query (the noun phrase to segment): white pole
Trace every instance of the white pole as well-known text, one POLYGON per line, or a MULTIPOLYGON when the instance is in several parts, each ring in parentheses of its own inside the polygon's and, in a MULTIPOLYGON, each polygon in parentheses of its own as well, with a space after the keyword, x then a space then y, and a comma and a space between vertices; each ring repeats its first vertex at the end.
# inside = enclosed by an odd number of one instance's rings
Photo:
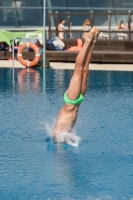
POLYGON ((12 66, 14 70, 14 42, 16 38, 16 37, 13 38, 12 51, 12 66))
POLYGON ((14 83, 14 42, 16 38, 16 37, 13 38, 12 51, 12 63, 13 75, 13 85, 14 83))
MULTIPOLYGON (((43 22, 44 32, 43 39, 44 37, 43 44, 43 69, 45 69, 46 57, 46 51, 45 47, 46 45, 45 40, 46 42, 45 33, 45 21, 46 7, 46 0, 44 0, 43 14, 43 22)), ((45 72, 45 71, 44 70, 44 72, 45 72)))
POLYGON ((43 88, 45 92, 46 86, 45 73, 45 69, 46 65, 45 67, 46 63, 46 51, 45 46, 46 48, 46 44, 45 40, 46 42, 45 31, 45 21, 46 7, 46 0, 42 0, 44 1, 43 14, 43 24, 44 28, 43 41, 43 88))

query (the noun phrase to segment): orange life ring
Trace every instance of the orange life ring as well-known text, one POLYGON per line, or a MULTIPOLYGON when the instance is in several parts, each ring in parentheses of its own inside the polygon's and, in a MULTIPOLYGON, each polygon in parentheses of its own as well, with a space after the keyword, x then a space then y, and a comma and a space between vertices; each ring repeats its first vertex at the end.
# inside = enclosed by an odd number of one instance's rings
POLYGON ((26 66, 27 67, 33 67, 37 65, 40 60, 40 52, 38 47, 34 44, 30 42, 27 42, 25 43, 19 47, 17 54, 18 59, 22 65, 26 66), (25 61, 22 55, 23 51, 26 47, 28 48, 32 48, 34 50, 35 54, 35 58, 31 61, 25 61))

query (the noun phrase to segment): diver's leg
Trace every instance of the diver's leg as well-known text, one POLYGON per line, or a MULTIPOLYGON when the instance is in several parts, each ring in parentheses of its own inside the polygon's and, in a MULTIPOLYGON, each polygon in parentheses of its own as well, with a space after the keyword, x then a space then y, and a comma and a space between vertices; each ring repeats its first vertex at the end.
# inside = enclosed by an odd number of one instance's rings
POLYGON ((97 28, 96 31, 95 36, 92 42, 87 51, 87 55, 86 53, 87 56, 86 61, 84 65, 83 72, 83 77, 81 91, 81 92, 84 97, 85 91, 86 93, 87 83, 87 79, 89 71, 89 65, 91 58, 95 43, 96 43, 97 39, 97 38, 99 31, 97 28))
POLYGON ((92 28, 90 32, 86 35, 82 37, 85 37, 83 38, 84 40, 84 44, 76 59, 75 68, 74 73, 71 79, 69 87, 67 91, 67 96, 68 94, 69 99, 73 100, 77 99, 79 95, 81 92, 82 82, 83 76, 83 72, 85 61, 87 51, 89 46, 90 46, 93 39, 95 35, 95 28, 92 28))

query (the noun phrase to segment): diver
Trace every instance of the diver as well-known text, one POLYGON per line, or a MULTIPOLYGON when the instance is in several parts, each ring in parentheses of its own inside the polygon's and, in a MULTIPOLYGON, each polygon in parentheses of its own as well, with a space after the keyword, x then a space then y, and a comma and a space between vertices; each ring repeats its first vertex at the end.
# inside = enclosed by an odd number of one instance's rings
POLYGON ((89 69, 89 64, 93 50, 96 41, 98 36, 99 31, 98 29, 94 27, 87 34, 83 34, 84 45, 83 46, 81 50, 77 56, 75 66, 74 72, 72 77, 68 88, 64 95, 64 100, 65 104, 58 114, 58 117, 55 125, 54 132, 55 141, 57 142, 61 142, 60 139, 59 135, 63 133, 63 132, 67 132, 69 136, 69 134, 74 126, 76 121, 79 108, 80 105, 84 98, 85 93, 87 88, 87 80, 89 69))

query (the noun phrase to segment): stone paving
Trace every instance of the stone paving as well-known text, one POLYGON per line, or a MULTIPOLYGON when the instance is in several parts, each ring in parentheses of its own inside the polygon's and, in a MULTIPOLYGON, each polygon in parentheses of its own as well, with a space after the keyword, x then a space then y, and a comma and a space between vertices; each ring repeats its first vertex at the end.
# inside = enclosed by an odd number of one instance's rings
MULTIPOLYGON (((101 70, 122 71, 133 71, 133 64, 102 64, 94 63, 90 63, 90 70, 101 70)), ((54 69, 74 69, 75 63, 71 63, 59 62, 50 62, 51 67, 54 69)), ((13 66, 13 65, 12 61, 2 60, 0 60, 0 67, 3 68, 12 68, 13 66)), ((20 62, 15 60, 14 63, 14 68, 25 68, 20 62)))

